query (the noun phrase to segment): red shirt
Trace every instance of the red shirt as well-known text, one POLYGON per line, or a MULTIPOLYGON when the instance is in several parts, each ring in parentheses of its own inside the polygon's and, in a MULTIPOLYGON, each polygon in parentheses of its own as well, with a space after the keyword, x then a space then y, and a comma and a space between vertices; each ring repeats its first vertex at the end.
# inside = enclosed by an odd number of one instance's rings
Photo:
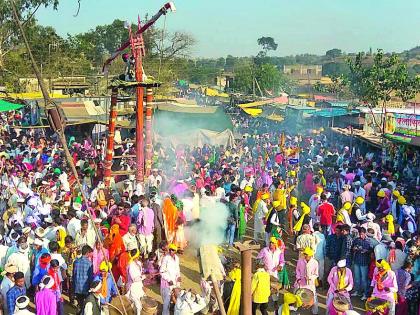
POLYGON ((119 215, 121 216, 117 216, 113 217, 111 224, 111 226, 115 224, 118 224, 119 226, 120 235, 123 236, 128 232, 128 229, 131 221, 129 216, 127 215, 119 215), (115 218, 119 218, 121 222, 122 223, 117 223, 115 222, 115 218))
POLYGON ((331 225, 332 223, 332 219, 335 211, 333 206, 332 204, 328 202, 323 202, 318 208, 318 214, 320 217, 320 224, 323 225, 331 225))

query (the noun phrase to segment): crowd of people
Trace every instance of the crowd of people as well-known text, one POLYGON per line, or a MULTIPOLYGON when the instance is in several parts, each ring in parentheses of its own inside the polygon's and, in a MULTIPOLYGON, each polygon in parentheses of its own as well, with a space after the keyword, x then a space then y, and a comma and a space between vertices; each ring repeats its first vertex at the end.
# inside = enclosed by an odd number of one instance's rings
MULTIPOLYGON (((226 276, 221 286, 225 308, 229 315, 240 314, 241 269, 235 257, 234 241, 252 239, 263 246, 256 259, 252 283, 253 315, 259 309, 262 314, 267 314, 270 301, 278 315, 287 315, 301 308, 311 308, 313 314, 319 314, 317 291, 326 289, 327 314, 356 314, 351 305, 356 299, 363 302, 371 314, 417 314, 420 267, 420 240, 418 236, 419 188, 419 166, 415 151, 408 164, 397 167, 371 152, 361 155, 323 132, 316 134, 285 134, 263 123, 264 131, 248 132, 232 147, 205 145, 196 149, 183 144, 172 149, 155 144, 153 162, 155 168, 143 183, 137 183, 133 175, 115 176, 109 189, 103 183, 103 168, 104 144, 95 145, 89 137, 82 139, 69 138, 69 148, 82 185, 78 186, 76 178, 69 167, 61 145, 57 138, 46 130, 22 128, 12 123, 17 115, 3 115, 0 142, 1 213, 0 264, 3 270, 0 288, 3 314, 32 314, 28 307, 33 301, 36 314, 47 315, 64 314, 65 295, 80 314, 93 315, 108 313, 112 304, 122 296, 130 302, 138 315, 144 306, 145 287, 159 284, 163 305, 161 314, 193 314, 208 309, 210 301, 208 283, 202 283, 203 292, 196 292, 184 286, 180 266, 180 257, 191 241, 186 229, 200 221, 203 211, 211 211, 214 204, 223 205, 227 212, 225 243, 221 256, 226 276), (297 264, 292 264, 291 255, 298 255, 297 264)), ((255 125, 250 119, 234 115, 232 119, 235 125, 255 125)), ((129 142, 116 142, 117 152, 129 152, 129 142)))

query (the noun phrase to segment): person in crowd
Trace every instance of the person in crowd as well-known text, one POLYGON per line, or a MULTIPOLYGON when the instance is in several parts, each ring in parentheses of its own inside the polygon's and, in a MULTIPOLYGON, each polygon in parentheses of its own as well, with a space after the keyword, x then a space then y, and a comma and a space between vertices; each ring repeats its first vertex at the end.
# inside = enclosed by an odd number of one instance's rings
POLYGON ((318 208, 317 213, 317 214, 320 218, 320 223, 323 231, 326 236, 329 235, 331 225, 332 225, 333 221, 333 217, 335 214, 335 210, 333 205, 329 202, 328 201, 327 195, 323 193, 320 197, 321 199, 321 203, 318 208))
POLYGON ((98 280, 96 280, 91 282, 89 287, 88 294, 84 300, 83 309, 82 307, 83 313, 83 314, 90 315, 103 315, 105 314, 101 305, 100 301, 102 290, 102 282, 98 280))
POLYGON ((37 313, 38 314, 53 315, 57 315, 57 297, 56 292, 53 292, 54 280, 50 275, 45 275, 41 281, 39 285, 40 290, 36 293, 35 298, 35 302, 37 313))
POLYGON ((206 307, 206 302, 204 298, 198 294, 194 294, 191 290, 185 291, 187 290, 182 290, 178 288, 175 288, 174 291, 175 304, 174 309, 174 315, 191 315, 196 314, 206 307))
POLYGON ((141 202, 141 207, 140 207, 137 221, 137 225, 139 233, 139 237, 140 245, 143 250, 146 254, 152 252, 153 246, 153 241, 154 219, 154 211, 149 207, 149 203, 148 199, 144 198, 141 202))
POLYGON ((319 276, 318 269, 318 262, 313 258, 314 252, 310 247, 306 247, 302 253, 304 258, 299 258, 296 269, 296 279, 294 287, 297 288, 304 288, 308 289, 312 291, 314 295, 314 303, 312 307, 312 314, 318 314, 318 303, 316 291, 316 281, 319 276))
POLYGON ((12 314, 17 315, 34 315, 36 314, 28 310, 28 308, 30 301, 28 296, 24 295, 25 296, 19 296, 16 300, 16 305, 15 312, 12 314))
POLYGON ((140 259, 139 261, 140 253, 139 249, 135 248, 130 251, 130 259, 127 270, 127 296, 133 301, 137 311, 137 315, 141 315, 142 308, 141 299, 145 294, 143 288, 143 280, 145 279, 145 275, 143 275, 143 269, 140 259))
POLYGON ((81 252, 81 256, 74 261, 72 278, 73 282, 73 291, 75 295, 79 307, 82 307, 84 305, 84 301, 87 297, 89 293, 89 286, 92 281, 93 277, 93 268, 92 263, 90 259, 92 255, 93 249, 88 245, 83 245, 81 252))
POLYGON ((324 278, 325 264, 326 237, 323 233, 321 225, 319 223, 315 223, 314 226, 314 231, 313 235, 317 238, 315 253, 314 257, 318 262, 319 276, 320 286, 324 285, 323 284, 322 282, 324 278))
POLYGON ((369 293, 368 271, 369 267, 370 259, 370 255, 372 252, 372 247, 370 243, 367 238, 366 231, 365 227, 359 227, 359 237, 354 240, 352 244, 353 264, 354 286, 354 291, 351 296, 357 296, 362 295, 361 299, 362 301, 366 300, 369 293))
POLYGON ((262 249, 256 258, 261 261, 269 274, 278 280, 278 275, 279 271, 281 271, 285 264, 284 253, 282 249, 278 247, 278 242, 275 237, 271 237, 269 246, 262 249))
POLYGON ((376 268, 375 268, 371 285, 373 288, 372 297, 383 299, 389 302, 389 315, 395 315, 395 306, 396 304, 395 295, 398 291, 397 279, 395 275, 387 261, 383 259, 376 260, 376 268))
POLYGON ((270 275, 266 268, 264 263, 261 260, 257 265, 257 269, 253 276, 251 284, 252 298, 252 314, 256 315, 257 309, 260 309, 262 315, 269 315, 267 310, 269 298, 271 294, 270 275))
POLYGON ((181 278, 179 260, 178 256, 176 254, 178 247, 173 244, 169 244, 169 252, 162 260, 160 268, 161 282, 160 289, 163 302, 163 306, 162 315, 169 315, 169 310, 171 297, 171 293, 174 288, 179 286, 181 282, 181 278))
POLYGON ((332 305, 333 300, 336 295, 342 295, 350 301, 350 292, 353 288, 354 283, 353 282, 353 277, 351 269, 346 267, 347 262, 344 258, 338 262, 336 266, 332 268, 328 276, 328 280, 329 288, 327 293, 327 297, 326 304, 330 314, 332 313, 333 306, 332 305))
POLYGON ((14 275, 14 286, 12 286, 9 290, 6 295, 7 308, 8 314, 15 314, 15 310, 18 297, 25 296, 26 296, 26 291, 24 275, 23 273, 18 271, 14 275))
POLYGON ((7 302, 6 304, 7 298, 7 292, 13 287, 15 283, 14 278, 15 273, 18 272, 18 268, 14 265, 10 264, 7 264, 4 266, 4 270, 2 274, 3 278, 0 285, 0 289, 3 305, 2 303, 3 314, 7 315, 8 313, 7 302))

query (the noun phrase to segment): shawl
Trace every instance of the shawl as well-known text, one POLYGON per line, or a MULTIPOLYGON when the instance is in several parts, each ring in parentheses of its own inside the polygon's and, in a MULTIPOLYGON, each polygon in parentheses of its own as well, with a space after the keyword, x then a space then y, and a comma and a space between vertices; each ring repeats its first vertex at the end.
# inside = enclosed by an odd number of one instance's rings
POLYGON ((109 239, 105 242, 109 246, 108 251, 109 249, 109 257, 111 262, 113 262, 116 257, 120 254, 125 251, 125 247, 119 229, 119 225, 115 224, 111 226, 110 232, 107 238, 109 239))
POLYGON ((165 198, 162 209, 163 213, 165 216, 168 232, 174 232, 176 229, 176 223, 178 215, 178 211, 177 209, 172 202, 170 198, 165 198))
POLYGON ((244 205, 240 205, 239 210, 239 221, 238 234, 238 238, 241 239, 245 235, 246 231, 246 227, 245 212, 245 207, 244 205))
POLYGON ((305 216, 309 214, 310 213, 310 209, 306 204, 302 202, 301 204, 302 208, 302 214, 299 219, 298 221, 293 228, 294 231, 297 232, 301 231, 303 224, 305 216))
POLYGON ((346 269, 342 270, 344 271, 338 270, 337 275, 338 273, 338 285, 337 289, 340 290, 344 289, 346 286, 345 278, 346 276, 346 269))
POLYGON ((57 242, 59 246, 60 250, 61 251, 65 246, 65 238, 67 234, 65 230, 65 229, 60 227, 57 231, 57 242))
POLYGON ((229 315, 239 315, 240 310, 241 296, 241 270, 238 268, 234 268, 228 275, 231 280, 234 281, 234 285, 232 291, 229 306, 226 314, 229 315))
POLYGON ((298 296, 288 292, 287 292, 285 293, 284 294, 284 302, 281 315, 289 315, 290 313, 290 309, 289 305, 292 304, 296 304, 296 307, 300 307, 303 304, 301 299, 300 296, 298 296))

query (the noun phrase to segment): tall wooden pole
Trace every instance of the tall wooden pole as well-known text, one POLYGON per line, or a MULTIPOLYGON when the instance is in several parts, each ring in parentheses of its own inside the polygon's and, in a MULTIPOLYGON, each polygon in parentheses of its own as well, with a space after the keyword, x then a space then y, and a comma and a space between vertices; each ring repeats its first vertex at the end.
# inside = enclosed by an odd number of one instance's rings
POLYGON ((114 87, 113 89, 112 87, 111 102, 108 129, 107 146, 104 164, 105 169, 104 170, 104 183, 107 188, 110 186, 111 178, 112 166, 112 162, 114 151, 114 141, 116 124, 117 112, 116 108, 117 106, 117 102, 118 88, 114 87))
POLYGON ((145 174, 147 178, 151 173, 152 165, 153 146, 152 143, 152 107, 153 95, 153 91, 151 87, 147 87, 146 92, 146 121, 145 125, 146 129, 146 147, 145 170, 145 174))
MULTIPOLYGON (((136 89, 136 154, 137 168, 136 175, 136 179, 138 183, 142 183, 144 179, 144 140, 143 136, 144 126, 144 106, 143 102, 144 94, 144 88, 142 85, 138 85, 136 89)), ((142 60, 144 52, 144 46, 142 36, 141 34, 137 34, 133 35, 131 34, 130 38, 132 50, 135 62, 135 77, 137 82, 143 82, 143 73, 142 60)))
POLYGON ((240 250, 241 254, 241 315, 252 315, 252 292, 251 288, 252 268, 252 250, 256 250, 260 248, 260 245, 256 244, 251 244, 251 241, 245 241, 244 243, 236 242, 234 244, 235 247, 240 250))

